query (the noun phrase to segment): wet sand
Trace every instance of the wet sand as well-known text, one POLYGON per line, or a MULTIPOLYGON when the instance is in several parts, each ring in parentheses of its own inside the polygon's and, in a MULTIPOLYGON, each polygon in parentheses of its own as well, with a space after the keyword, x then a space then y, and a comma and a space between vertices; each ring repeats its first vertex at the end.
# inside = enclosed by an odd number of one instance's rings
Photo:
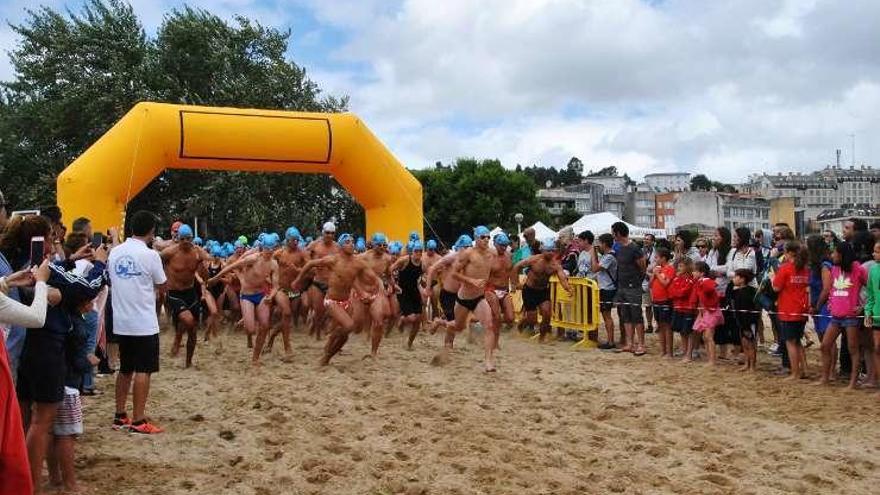
MULTIPOLYGON (((419 494, 746 493, 763 494, 876 493, 880 475, 880 400, 874 391, 847 392, 840 385, 825 389, 805 383, 790 384, 768 374, 779 361, 762 352, 757 375, 739 373, 731 363, 710 370, 701 363, 686 365, 658 358, 654 336, 649 336, 649 354, 643 357, 598 351, 570 351, 568 343, 539 344, 503 335, 498 374, 482 373, 482 347, 460 336, 448 365, 430 365, 443 344, 440 336, 419 335, 414 351, 404 350, 405 338, 397 333, 382 343, 379 361, 361 360, 369 348, 363 336, 354 336, 328 368, 316 367, 322 345, 299 332, 294 335, 295 359, 289 363, 281 362, 279 344, 260 370, 251 370, 244 337, 225 330, 223 350, 216 343, 198 344, 195 369, 183 370, 182 359, 167 358, 172 333, 162 332, 162 371, 155 376, 148 414, 168 432, 148 438, 111 430, 113 379, 98 379, 104 396, 86 398, 86 434, 77 446, 80 482, 100 494, 419 494)), ((819 356, 810 352, 811 373, 815 375, 819 356)))

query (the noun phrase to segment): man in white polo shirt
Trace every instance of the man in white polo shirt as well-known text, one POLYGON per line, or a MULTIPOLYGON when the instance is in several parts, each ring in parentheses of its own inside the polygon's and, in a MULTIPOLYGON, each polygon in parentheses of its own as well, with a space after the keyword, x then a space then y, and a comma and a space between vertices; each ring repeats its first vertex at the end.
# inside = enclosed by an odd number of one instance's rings
POLYGON ((159 371, 159 326, 156 311, 156 291, 164 291, 166 279, 160 255, 148 246, 155 236, 157 220, 155 215, 146 211, 139 211, 130 218, 131 236, 122 244, 114 248, 109 255, 108 268, 110 278, 113 316, 113 330, 118 339, 120 355, 120 367, 116 382, 116 413, 113 423, 114 429, 127 429, 131 432, 145 434, 162 433, 162 429, 150 422, 145 415, 145 406, 149 391, 151 374, 159 371), (133 416, 129 418, 126 412, 127 397, 133 379, 133 416))

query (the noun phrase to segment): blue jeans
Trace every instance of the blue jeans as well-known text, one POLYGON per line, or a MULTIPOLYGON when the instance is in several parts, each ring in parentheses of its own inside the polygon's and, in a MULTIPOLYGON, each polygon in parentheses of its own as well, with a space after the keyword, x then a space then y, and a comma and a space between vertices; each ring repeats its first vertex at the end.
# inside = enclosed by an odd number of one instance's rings
POLYGON ((5 344, 14 383, 17 381, 17 372, 24 346, 26 334, 26 329, 19 327, 11 327, 5 344))
MULTIPOLYGON (((85 362, 89 354, 94 354, 96 349, 98 332, 98 315, 95 310, 82 314, 82 318, 73 318, 74 325, 77 327, 77 332, 86 336, 86 345, 79 349, 79 353, 77 361, 81 360, 85 362)), ((88 371, 83 373, 81 382, 83 390, 90 390, 95 388, 93 372, 93 366, 89 366, 88 371)))

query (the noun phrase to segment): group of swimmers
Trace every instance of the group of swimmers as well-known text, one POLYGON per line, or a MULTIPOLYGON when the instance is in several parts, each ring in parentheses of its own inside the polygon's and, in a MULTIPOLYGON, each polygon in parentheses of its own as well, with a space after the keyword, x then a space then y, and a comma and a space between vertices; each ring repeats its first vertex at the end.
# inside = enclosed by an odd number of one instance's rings
POLYGON ((405 248, 389 241, 383 233, 374 233, 368 243, 347 233, 337 234, 334 223, 326 222, 319 238, 308 243, 296 227, 287 228, 283 241, 277 233, 262 233, 251 248, 245 239, 237 240, 231 253, 220 243, 195 238, 192 227, 177 222, 172 228, 172 240, 156 240, 153 247, 159 251, 169 281, 164 303, 176 330, 171 352, 176 357, 186 334, 186 367, 191 366, 197 340, 196 331, 205 308, 205 340, 215 337, 225 308, 241 316, 239 323, 244 327, 252 353, 252 365, 259 366, 262 355, 281 334, 285 361, 292 357, 290 334, 295 323, 307 321, 308 334, 320 340, 324 331, 329 331, 321 363, 325 365, 343 348, 351 333, 369 332, 371 351, 367 358, 376 358, 382 339, 394 328, 409 329, 407 345, 410 349, 421 328, 445 331, 445 349, 452 348, 456 336, 472 318, 478 320, 485 331, 485 372, 496 372, 495 356, 502 324, 513 325, 511 291, 523 288, 524 313, 520 328, 536 326, 538 311, 543 315, 540 331, 542 340, 550 331, 550 276, 557 275, 563 287, 570 291, 566 275, 554 254, 556 246, 552 239, 543 244, 540 253, 513 264, 509 237, 503 233, 492 236, 487 226, 476 226, 473 238, 463 234, 448 253, 441 254, 434 239, 423 243, 418 233, 412 232, 405 248), (526 268, 528 275, 521 287, 518 274, 526 268), (277 325, 273 325, 273 314, 278 314, 277 325))

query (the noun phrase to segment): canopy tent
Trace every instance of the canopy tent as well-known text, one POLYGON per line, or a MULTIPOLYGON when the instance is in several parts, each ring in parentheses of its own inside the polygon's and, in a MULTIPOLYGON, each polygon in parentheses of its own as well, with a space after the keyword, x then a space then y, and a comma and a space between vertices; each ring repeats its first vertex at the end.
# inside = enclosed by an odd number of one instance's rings
POLYGON ((548 227, 544 224, 539 221, 528 228, 534 229, 535 233, 535 238, 540 241, 545 239, 550 238, 556 239, 557 233, 548 227))
MULTIPOLYGON (((613 214, 608 212, 592 214, 585 215, 571 225, 575 235, 576 235, 588 230, 597 235, 604 233, 611 233, 611 225, 622 220, 613 214)), ((665 230, 659 229, 641 227, 624 222, 628 226, 631 237, 642 237, 647 234, 652 234, 657 238, 666 238, 665 230)))

